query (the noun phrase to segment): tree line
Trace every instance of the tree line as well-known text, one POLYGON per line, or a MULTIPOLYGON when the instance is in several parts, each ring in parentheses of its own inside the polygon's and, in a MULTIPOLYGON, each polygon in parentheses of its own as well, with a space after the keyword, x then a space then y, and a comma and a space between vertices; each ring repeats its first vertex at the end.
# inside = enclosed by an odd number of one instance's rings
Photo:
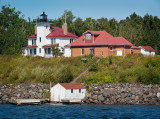
MULTIPOLYGON (((74 16, 72 12, 73 11, 69 11, 65 10, 63 14, 58 18, 53 20, 52 22, 52 26, 56 26, 61 28, 63 23, 64 23, 64 17, 66 14, 66 19, 68 26, 68 31, 78 36, 81 36, 85 31, 90 30, 104 30, 114 36, 122 36, 132 43, 133 44, 137 46, 143 45, 147 45, 153 47, 156 51, 157 54, 160 54, 160 19, 156 16, 154 16, 147 14, 143 17, 140 16, 135 13, 134 13, 122 20, 118 21, 114 18, 110 19, 105 18, 95 19, 89 17, 84 20, 82 18, 74 16)), ((20 11, 16 11, 15 8, 10 8, 10 6, 2 6, 2 9, 0 13, 0 54, 17 54, 21 53, 21 48, 27 45, 27 41, 26 38, 31 35, 34 34, 34 28, 35 22, 29 18, 26 21, 20 11)))

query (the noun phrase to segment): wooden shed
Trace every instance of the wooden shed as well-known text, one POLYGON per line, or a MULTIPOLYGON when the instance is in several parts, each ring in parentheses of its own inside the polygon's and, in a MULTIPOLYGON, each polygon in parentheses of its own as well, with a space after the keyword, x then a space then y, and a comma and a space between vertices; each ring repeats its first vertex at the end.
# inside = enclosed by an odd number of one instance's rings
POLYGON ((82 84, 78 83, 59 83, 55 85, 51 88, 51 101, 54 102, 81 102, 81 101, 85 96, 86 90, 84 86, 82 84))

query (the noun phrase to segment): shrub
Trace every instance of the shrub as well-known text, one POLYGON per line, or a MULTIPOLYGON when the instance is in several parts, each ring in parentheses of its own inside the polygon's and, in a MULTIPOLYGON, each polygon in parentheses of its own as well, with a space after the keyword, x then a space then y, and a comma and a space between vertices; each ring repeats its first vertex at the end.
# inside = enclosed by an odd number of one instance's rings
POLYGON ((112 56, 109 56, 108 61, 109 59, 109 64, 110 66, 113 62, 112 61, 112 56))
POLYGON ((58 47, 54 47, 53 45, 52 50, 52 55, 56 57, 58 56, 62 56, 63 54, 58 47))
POLYGON ((70 67, 72 66, 69 65, 64 65, 58 69, 55 73, 55 82, 58 83, 67 83, 71 81, 72 81, 73 77, 70 67))
POLYGON ((93 64, 89 69, 89 71, 93 71, 94 72, 98 71, 97 65, 95 64, 93 64))

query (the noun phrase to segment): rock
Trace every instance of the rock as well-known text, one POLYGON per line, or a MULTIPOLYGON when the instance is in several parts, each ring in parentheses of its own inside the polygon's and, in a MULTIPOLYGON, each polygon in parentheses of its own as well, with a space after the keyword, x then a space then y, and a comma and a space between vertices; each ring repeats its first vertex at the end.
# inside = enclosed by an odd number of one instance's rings
POLYGON ((97 95, 94 95, 90 97, 92 98, 90 99, 97 100, 97 95))
POLYGON ((103 94, 104 97, 109 97, 110 95, 109 91, 104 91, 103 94))
POLYGON ((158 92, 157 95, 158 98, 160 98, 160 92, 158 92))
POLYGON ((135 100, 138 100, 140 98, 137 96, 136 95, 135 100))
POLYGON ((20 98, 21 96, 22 95, 18 93, 17 96, 17 98, 20 98))
POLYGON ((106 101, 105 100, 105 98, 101 95, 99 95, 97 99, 102 102, 106 101))

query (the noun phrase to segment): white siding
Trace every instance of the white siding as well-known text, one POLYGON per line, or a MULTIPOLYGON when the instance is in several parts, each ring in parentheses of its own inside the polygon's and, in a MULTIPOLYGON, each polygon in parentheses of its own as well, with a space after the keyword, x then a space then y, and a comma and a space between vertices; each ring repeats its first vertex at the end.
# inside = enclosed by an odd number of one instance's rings
POLYGON ((85 89, 81 89, 81 93, 79 93, 79 89, 73 89, 73 93, 71 93, 71 89, 66 89, 66 94, 65 99, 83 99, 85 96, 85 89))
POLYGON ((28 39, 28 45, 32 45, 32 39, 28 39))
POLYGON ((65 47, 64 50, 64 56, 67 57, 71 57, 71 48, 69 47, 65 47))
POLYGON ((154 56, 155 55, 155 51, 148 51, 144 50, 141 46, 140 49, 141 47, 141 52, 143 55, 150 56, 154 56))
POLYGON ((79 100, 84 99, 86 91, 86 89, 81 89, 81 92, 79 92, 79 89, 73 89, 73 93, 71 93, 71 89, 66 89, 62 86, 59 84, 57 84, 51 88, 51 101, 57 102, 61 102, 63 100, 61 99, 66 100, 79 100))
POLYGON ((50 24, 48 23, 38 23, 37 26, 37 42, 36 43, 38 47, 39 48, 37 49, 41 48, 41 52, 40 54, 38 49, 37 55, 37 56, 41 56, 44 57, 45 52, 43 47, 41 47, 47 44, 48 44, 46 39, 48 39, 46 37, 50 32, 49 28, 50 30, 50 24), (40 36, 41 38, 41 43, 40 40, 40 36), (46 27, 47 25, 47 29, 46 27))
MULTIPOLYGON (((51 38, 46 38, 46 36, 52 31, 48 30, 50 29, 50 24, 48 23, 37 23, 37 37, 36 44, 38 47, 37 46, 37 51, 35 56, 50 57, 52 57, 52 54, 45 54, 45 48, 42 46, 49 44, 51 44, 51 38), (41 47, 41 52, 39 52, 39 50, 41 47), (41 43, 40 40, 40 36, 41 38, 41 43)), ((70 44, 70 39, 76 40, 76 38, 72 39, 74 38, 57 37, 55 37, 56 41, 57 44, 58 42, 59 46, 59 48, 62 52, 62 48, 64 48, 64 46, 70 44)), ((69 57, 71 56, 71 52, 70 49, 67 49, 66 53, 64 50, 64 55, 65 57, 69 57)), ((32 39, 28 39, 28 45, 32 45, 32 39)), ((25 54, 24 54, 26 57, 27 53, 27 49, 25 49, 25 54)))
POLYGON ((51 101, 60 102, 61 102, 61 100, 65 98, 65 88, 60 85, 61 84, 57 84, 51 88, 51 101))

